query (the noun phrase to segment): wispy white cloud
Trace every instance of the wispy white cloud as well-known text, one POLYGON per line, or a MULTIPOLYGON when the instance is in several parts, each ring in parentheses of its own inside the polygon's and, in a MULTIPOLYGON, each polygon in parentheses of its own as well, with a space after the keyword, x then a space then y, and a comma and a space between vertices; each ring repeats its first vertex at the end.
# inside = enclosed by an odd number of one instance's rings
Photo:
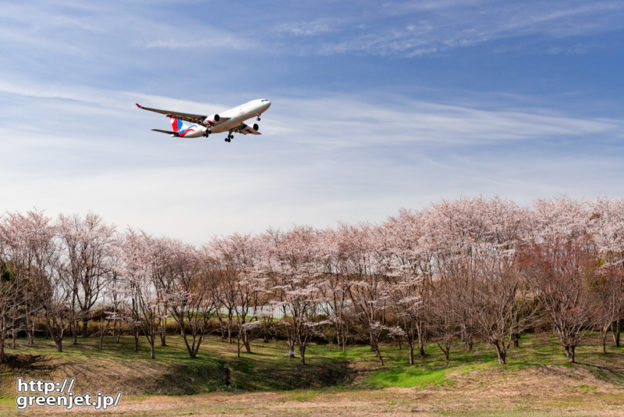
POLYGON ((381 13, 373 15, 368 14, 356 19, 343 27, 341 33, 332 41, 317 45, 307 51, 329 54, 362 53, 380 55, 403 55, 409 57, 424 55, 481 44, 502 39, 511 39, 532 36, 555 38, 567 38, 619 30, 621 21, 624 17, 624 4, 620 1, 599 1, 588 4, 584 2, 532 2, 514 3, 491 1, 460 1, 451 0, 440 2, 395 2, 382 4, 381 13), (365 30, 358 30, 355 23, 360 26, 364 25, 365 30))
POLYGON ((276 32, 299 36, 312 36, 334 32, 336 32, 345 26, 352 19, 323 18, 315 19, 316 20, 281 23, 274 27, 276 32))
POLYGON ((230 48, 240 50, 251 48, 255 42, 226 34, 212 34, 209 38, 199 39, 161 39, 136 42, 136 46, 156 49, 185 50, 196 50, 220 48, 230 48))
POLYGON ((351 147, 367 146, 377 143, 393 144, 408 143, 423 143, 472 144, 519 140, 547 140, 552 137, 563 136, 579 137, 597 134, 624 135, 624 121, 615 119, 579 117, 558 113, 551 110, 525 108, 521 109, 489 109, 415 100, 402 100, 394 102, 386 99, 383 105, 347 97, 331 96, 326 98, 308 98, 304 100, 284 99, 276 102, 287 110, 283 116, 278 113, 280 133, 288 137, 295 136, 297 141, 320 143, 333 148, 346 146, 351 147), (289 124, 289 120, 297 120, 297 124, 289 124))
POLYGON ((553 154, 551 142, 590 139, 596 143, 623 135, 622 120, 594 117, 582 117, 527 105, 528 98, 514 101, 523 107, 499 106, 475 98, 470 105, 416 100, 400 96, 324 94, 302 97, 270 97, 274 104, 262 119, 263 137, 238 136, 231 144, 224 143, 219 135, 204 139, 185 141, 150 132, 150 127, 165 127, 166 120, 158 115, 139 111, 132 105, 135 98, 154 106, 197 112, 222 111, 229 103, 209 103, 137 93, 70 86, 48 86, 0 82, 0 98, 16 107, 3 115, 26 129, 0 128, 4 153, 12 157, 0 166, 0 185, 7 198, 2 208, 22 211, 35 206, 47 209, 49 214, 94 211, 120 226, 133 225, 154 233, 179 237, 200 244, 213 234, 260 231, 269 226, 286 228, 293 224, 332 225, 339 221, 381 220, 402 206, 423 207, 442 198, 479 194, 499 194, 522 201, 557 194, 584 196, 622 192, 620 150, 604 155, 587 155, 578 150, 562 148, 553 154))
MULTIPOLYGON (((196 16, 186 16, 183 26, 175 19, 152 12, 146 13, 135 4, 102 4, 86 7, 67 1, 61 6, 42 3, 16 3, 0 10, 0 35, 14 47, 26 49, 25 54, 53 52, 62 55, 91 60, 110 60, 115 53, 127 59, 124 65, 130 65, 137 47, 152 50, 209 52, 214 55, 220 52, 237 51, 274 55, 305 55, 362 54, 411 57, 438 53, 504 39, 520 39, 528 36, 562 39, 619 30, 624 16, 624 5, 621 1, 601 0, 590 3, 577 0, 565 2, 544 2, 535 0, 519 3, 485 0, 464 1, 446 0, 421 2, 403 1, 384 3, 380 6, 344 7, 333 5, 331 17, 327 15, 326 7, 301 7, 296 13, 283 8, 279 14, 270 7, 260 7, 250 15, 235 19, 225 16, 222 21, 214 17, 207 21, 196 16)), ((227 10, 213 10, 217 16, 227 10)), ((185 5, 190 9, 198 5, 185 5)), ((588 49, 594 44, 586 43, 588 49)), ((576 53, 584 52, 577 48, 576 53)))

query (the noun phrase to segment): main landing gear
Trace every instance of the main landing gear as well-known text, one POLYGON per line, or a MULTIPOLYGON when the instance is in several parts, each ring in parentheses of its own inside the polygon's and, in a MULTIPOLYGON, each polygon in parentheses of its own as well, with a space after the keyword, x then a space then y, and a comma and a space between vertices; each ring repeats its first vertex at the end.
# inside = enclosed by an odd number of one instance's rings
POLYGON ((233 140, 233 136, 231 132, 230 131, 228 135, 225 139, 225 142, 229 142, 227 143, 231 142, 232 138, 233 140))

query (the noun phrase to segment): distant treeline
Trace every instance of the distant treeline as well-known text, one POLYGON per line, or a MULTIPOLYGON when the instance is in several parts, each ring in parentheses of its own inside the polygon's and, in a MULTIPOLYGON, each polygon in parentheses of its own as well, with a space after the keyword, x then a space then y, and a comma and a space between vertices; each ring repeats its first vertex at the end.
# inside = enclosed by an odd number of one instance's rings
POLYGON ((410 363, 414 363, 414 353, 423 355, 426 343, 436 343, 448 358, 454 341, 461 340, 469 351, 476 336, 494 348, 502 365, 512 344, 518 344, 521 333, 538 327, 552 331, 558 338, 570 363, 585 331, 601 331, 604 351, 609 330, 617 347, 624 315, 624 200, 579 201, 570 199, 539 200, 527 208, 499 198, 469 198, 441 202, 421 211, 402 210, 382 224, 343 225, 326 229, 297 226, 285 231, 270 229, 259 235, 235 234, 215 239, 199 248, 174 239, 153 237, 140 230, 119 231, 96 215, 49 217, 39 211, 8 213, 0 218, 0 360, 5 361, 5 340, 21 334, 31 343, 41 323, 62 352, 64 336, 87 337, 89 321, 96 323, 101 347, 104 334, 120 335, 122 331, 133 334, 137 350, 141 336, 145 336, 154 358, 156 343, 166 344, 167 326, 181 333, 191 358, 197 356, 203 337, 216 329, 231 342, 236 339, 238 351, 251 351, 251 338, 285 337, 292 357, 296 349, 304 365, 307 344, 313 339, 336 343, 344 349, 349 343, 367 341, 383 365, 381 341, 407 343, 410 363))

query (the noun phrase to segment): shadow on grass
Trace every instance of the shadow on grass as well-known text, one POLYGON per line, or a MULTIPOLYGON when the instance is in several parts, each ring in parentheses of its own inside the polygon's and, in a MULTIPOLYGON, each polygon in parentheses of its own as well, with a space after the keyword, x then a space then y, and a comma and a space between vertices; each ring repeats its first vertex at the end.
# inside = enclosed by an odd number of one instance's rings
POLYGON ((7 355, 4 365, 10 369, 13 373, 32 372, 52 372, 59 366, 56 364, 52 364, 48 358, 41 355, 19 354, 14 355, 7 355))
MULTIPOLYGON (((303 366, 299 364, 297 359, 291 360, 262 362, 258 363, 248 358, 223 358, 175 364, 169 366, 167 371, 155 378, 146 391, 147 394, 162 393, 175 395, 217 391, 274 391, 330 387, 350 383, 356 374, 348 367, 349 363, 345 361, 324 361, 316 362, 303 366), (230 387, 226 385, 226 368, 229 369, 230 387)), ((136 379, 136 383, 145 384, 143 380, 136 379)))

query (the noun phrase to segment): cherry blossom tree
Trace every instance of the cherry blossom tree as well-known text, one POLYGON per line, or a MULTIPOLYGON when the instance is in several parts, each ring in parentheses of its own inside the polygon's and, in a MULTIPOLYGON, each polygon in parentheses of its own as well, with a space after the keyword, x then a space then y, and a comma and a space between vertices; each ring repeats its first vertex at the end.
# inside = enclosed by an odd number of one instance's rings
POLYGON ((381 227, 381 239, 383 263, 385 272, 389 279, 388 286, 388 292, 392 305, 392 309, 407 341, 409 350, 409 363, 414 365, 414 350, 416 342, 418 342, 420 354, 424 357, 427 327, 427 315, 431 307, 430 292, 432 273, 432 260, 433 254, 423 242, 426 227, 425 216, 421 213, 415 213, 402 209, 397 217, 392 217, 381 227))
POLYGON ((268 231, 265 240, 270 242, 268 265, 272 283, 272 290, 274 295, 273 306, 281 310, 283 314, 281 322, 285 325, 289 340, 290 352, 297 345, 299 351, 301 364, 305 365, 305 354, 310 339, 316 332, 316 328, 319 324, 316 320, 322 300, 318 289, 317 280, 319 275, 316 265, 314 246, 316 234, 313 229, 305 227, 296 227, 285 233, 281 233, 277 231, 268 231))
POLYGON ((346 351, 346 347, 349 335, 352 311, 348 294, 351 286, 347 271, 339 250, 337 233, 331 229, 326 229, 317 232, 314 249, 316 253, 317 267, 319 274, 318 287, 319 291, 318 295, 321 300, 319 306, 323 314, 331 324, 334 330, 336 344, 341 347, 342 351, 346 351))
MULTIPOLYGON (((8 213, 4 216, 0 230, 5 258, 10 259, 13 270, 15 285, 19 285, 26 291, 20 294, 24 297, 26 319, 35 324, 37 318, 36 314, 41 310, 48 332, 54 341, 58 351, 62 352, 62 342, 67 320, 67 311, 66 304, 71 294, 71 287, 59 269, 59 243, 56 238, 56 229, 50 218, 38 211, 30 211, 25 214, 17 213, 8 213), (34 301, 41 302, 37 306, 34 301)), ((17 303, 19 295, 15 292, 13 301, 17 303)))
MULTIPOLYGON (((4 363, 6 359, 5 352, 5 340, 10 327, 14 334, 16 319, 20 305, 21 284, 15 272, 15 265, 10 261, 4 261, 0 260, 0 363, 4 363)), ((0 253, 2 253, 2 242, 3 238, 0 242, 0 253)))
MULTIPOLYGON (((78 319, 82 320, 82 337, 87 337, 87 323, 90 317, 90 311, 99 299, 100 293, 105 286, 110 275, 110 260, 115 229, 111 226, 104 224, 100 216, 91 213, 82 218, 78 215, 70 216, 60 215, 58 219, 58 233, 62 246, 63 273, 71 283, 72 291, 71 300, 72 324, 77 323, 78 319), (76 307, 79 311, 76 316, 76 307)), ((76 340, 77 326, 73 325, 74 344, 76 340)))
POLYGON ((125 289, 126 295, 130 301, 131 320, 133 324, 135 336, 135 351, 138 347, 138 330, 142 330, 150 346, 150 358, 155 359, 155 340, 158 334, 162 319, 162 308, 163 300, 159 297, 163 294, 155 287, 153 277, 154 253, 151 249, 154 241, 152 237, 143 232, 137 232, 133 230, 127 230, 122 243, 120 255, 123 262, 123 278, 125 282, 125 289))
POLYGON ((550 240, 539 243, 532 243, 523 250, 522 264, 536 291, 541 304, 544 309, 555 334, 564 348, 569 363, 575 363, 575 351, 585 331, 589 329, 595 316, 595 307, 592 301, 590 288, 595 278, 598 266, 595 248, 588 236, 580 236, 575 238, 569 238, 565 240, 550 240))
POLYGON ((619 280, 624 269, 624 200, 620 199, 615 200, 602 198, 592 203, 590 207, 591 212, 589 229, 595 243, 600 256, 604 281, 599 287, 600 291, 599 298, 603 301, 599 302, 602 308, 601 316, 603 320, 613 319, 611 323, 602 322, 603 336, 603 349, 606 349, 605 342, 606 331, 608 331, 607 325, 611 328, 615 346, 619 348, 621 331, 624 326, 624 293, 619 287, 619 280))
POLYGON ((251 347, 249 339, 249 332, 255 325, 248 324, 249 320, 256 320, 255 313, 258 306, 259 295, 266 282, 265 272, 257 267, 258 257, 256 251, 257 246, 256 239, 249 235, 241 235, 235 234, 226 238, 213 240, 209 249, 212 255, 213 263, 220 272, 223 282, 215 284, 216 292, 221 307, 227 312, 228 337, 231 341, 231 330, 233 321, 236 320, 237 332, 237 352, 240 357, 241 343, 245 348, 247 353, 251 353, 251 347))
POLYGON ((603 353, 607 353, 606 346, 606 339, 609 329, 613 328, 614 338, 617 346, 619 327, 619 323, 624 317, 624 270, 611 265, 607 266, 602 265, 597 272, 595 281, 591 289, 594 300, 595 308, 595 320, 601 330, 603 353))
POLYGON ((383 267, 381 263, 383 246, 380 241, 383 237, 383 232, 378 228, 369 225, 353 226, 341 225, 338 231, 339 249, 343 263, 342 267, 350 280, 348 291, 349 297, 353 307, 355 316, 368 333, 368 337, 371 348, 383 366, 383 359, 379 346, 380 340, 384 331, 388 330, 386 323, 386 308, 389 297, 387 277, 383 272, 383 267))
POLYGON ((168 294, 168 304, 174 318, 178 324, 190 358, 197 357, 200 346, 207 331, 211 315, 214 310, 214 299, 212 295, 213 283, 211 275, 214 266, 203 262, 195 248, 178 241, 170 240, 168 244, 168 270, 171 275, 172 284, 168 294))

